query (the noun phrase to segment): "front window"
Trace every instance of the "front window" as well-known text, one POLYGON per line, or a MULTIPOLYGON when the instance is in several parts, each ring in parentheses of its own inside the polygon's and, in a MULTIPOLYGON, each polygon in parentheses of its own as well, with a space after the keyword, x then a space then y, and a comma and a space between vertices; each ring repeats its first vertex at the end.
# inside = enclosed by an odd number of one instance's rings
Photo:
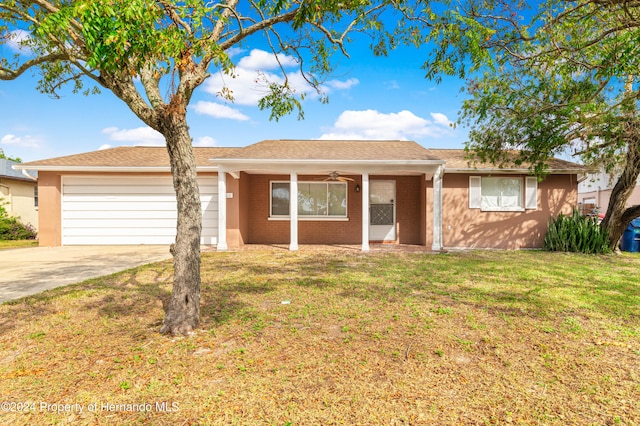
POLYGON ((481 209, 485 211, 518 211, 523 210, 522 178, 516 177, 482 177, 481 184, 481 209))
MULTIPOLYGON (((302 217, 347 217, 347 184, 342 182, 298 182, 298 214, 302 217)), ((271 217, 289 217, 290 195, 290 186, 288 182, 271 182, 271 217)))

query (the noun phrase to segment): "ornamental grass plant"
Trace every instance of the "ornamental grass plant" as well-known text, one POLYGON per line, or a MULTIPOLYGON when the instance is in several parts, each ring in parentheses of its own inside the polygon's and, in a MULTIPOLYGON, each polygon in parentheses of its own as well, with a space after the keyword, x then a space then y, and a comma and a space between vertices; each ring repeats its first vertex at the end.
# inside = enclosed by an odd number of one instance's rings
POLYGON ((575 209, 571 215, 560 214, 557 218, 551 218, 549 222, 548 231, 544 239, 544 249, 550 251, 555 251, 570 252, 588 254, 606 254, 612 251, 609 245, 609 236, 607 230, 601 228, 596 218, 582 215, 575 209))

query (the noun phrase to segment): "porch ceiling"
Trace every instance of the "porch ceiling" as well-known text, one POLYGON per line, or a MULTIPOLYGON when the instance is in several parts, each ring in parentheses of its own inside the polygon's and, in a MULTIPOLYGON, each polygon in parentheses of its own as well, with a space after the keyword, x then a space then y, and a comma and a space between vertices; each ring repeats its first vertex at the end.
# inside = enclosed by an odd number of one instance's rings
POLYGON ((364 160, 360 161, 348 160, 282 160, 244 159, 212 159, 212 164, 229 173, 236 174, 243 172, 250 174, 289 174, 294 173, 306 175, 324 175, 336 171, 342 175, 360 175, 364 174, 375 175, 418 175, 425 174, 429 180, 439 168, 444 165, 444 161, 438 160, 364 160))

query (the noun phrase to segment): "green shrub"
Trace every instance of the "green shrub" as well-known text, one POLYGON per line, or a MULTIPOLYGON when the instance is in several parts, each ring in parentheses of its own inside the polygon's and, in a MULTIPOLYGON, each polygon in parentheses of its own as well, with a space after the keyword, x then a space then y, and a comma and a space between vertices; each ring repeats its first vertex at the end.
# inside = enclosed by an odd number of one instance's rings
POLYGON ((5 208, 0 203, 0 240, 14 240, 37 239, 37 233, 33 227, 29 224, 26 225, 19 222, 17 218, 9 216, 8 215, 5 208))
POLYGON ((588 217, 581 215, 575 208, 572 215, 565 215, 561 214, 555 219, 551 217, 548 227, 548 231, 544 239, 544 249, 550 251, 555 251, 574 252, 588 254, 595 254, 610 253, 609 240, 608 232, 600 227, 595 217, 588 217))

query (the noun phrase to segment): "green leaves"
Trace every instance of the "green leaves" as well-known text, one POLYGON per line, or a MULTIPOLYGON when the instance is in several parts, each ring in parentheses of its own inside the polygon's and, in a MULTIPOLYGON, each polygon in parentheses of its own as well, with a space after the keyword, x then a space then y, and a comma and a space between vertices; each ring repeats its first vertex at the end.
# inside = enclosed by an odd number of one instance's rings
MULTIPOLYGON (((552 0, 537 4, 535 10, 525 2, 517 3, 486 0, 467 0, 460 4, 445 2, 447 8, 438 11, 433 5, 428 9, 430 30, 427 39, 434 45, 424 66, 428 78, 438 79, 442 75, 452 75, 467 79, 466 91, 469 96, 464 102, 458 123, 471 128, 468 149, 488 158, 501 159, 501 151, 520 149, 522 161, 543 165, 550 158, 571 149, 581 154, 583 160, 591 165, 611 165, 620 161, 624 154, 625 120, 638 113, 636 103, 640 98, 635 79, 629 86, 627 76, 636 75, 640 65, 640 24, 629 17, 640 10, 640 6, 618 3, 597 4, 587 1, 567 2, 552 0)), ((540 166, 534 170, 540 174, 544 167, 540 166)))
MULTIPOLYGON (((333 55, 340 53, 347 55, 350 33, 366 33, 372 40, 371 46, 375 53, 382 55, 406 39, 422 40, 418 25, 407 25, 416 5, 421 2, 353 0, 266 0, 227 2, 131 0, 91 0, 34 2, 11 0, 0 4, 0 28, 3 33, 28 27, 34 37, 29 47, 36 58, 28 62, 18 54, 14 59, 0 58, 0 79, 14 78, 34 67, 43 76, 38 87, 43 92, 56 95, 60 88, 71 82, 73 92, 92 93, 83 87, 88 78, 113 91, 131 107, 137 116, 153 127, 152 117, 158 106, 165 106, 173 99, 190 99, 193 92, 212 72, 221 72, 233 76, 234 65, 228 52, 266 43, 275 55, 286 55, 294 58, 300 66, 299 70, 311 89, 318 91, 320 102, 327 102, 321 86, 332 70, 333 55)), ((285 84, 289 70, 281 66, 281 75, 268 82, 269 94, 258 104, 262 109, 271 109, 271 118, 276 120, 289 113, 297 112, 298 118, 302 118, 303 94, 295 92, 285 84)), ((229 95, 230 91, 222 88, 221 93, 229 95)))
POLYGON ((278 120, 287 115, 291 114, 294 110, 298 110, 298 120, 303 119, 304 115, 301 103, 298 99, 294 90, 287 84, 283 84, 271 83, 269 86, 269 93, 259 101, 258 107, 262 110, 266 109, 270 111, 270 120, 280 121, 278 120))
POLYGON ((587 254, 605 254, 611 252, 608 233, 607 231, 602 229, 595 218, 583 216, 575 209, 572 215, 568 216, 561 214, 555 219, 551 218, 549 222, 548 231, 544 239, 544 249, 548 251, 556 251, 571 252, 587 254))
POLYGON ((132 72, 136 72, 146 64, 158 61, 163 61, 176 56, 176 46, 182 47, 181 40, 177 39, 175 27, 164 28, 160 27, 161 11, 155 2, 148 0, 119 0, 107 2, 95 0, 76 3, 76 9, 79 18, 82 23, 82 31, 89 54, 87 62, 89 66, 113 72, 126 67, 131 67, 132 72))

